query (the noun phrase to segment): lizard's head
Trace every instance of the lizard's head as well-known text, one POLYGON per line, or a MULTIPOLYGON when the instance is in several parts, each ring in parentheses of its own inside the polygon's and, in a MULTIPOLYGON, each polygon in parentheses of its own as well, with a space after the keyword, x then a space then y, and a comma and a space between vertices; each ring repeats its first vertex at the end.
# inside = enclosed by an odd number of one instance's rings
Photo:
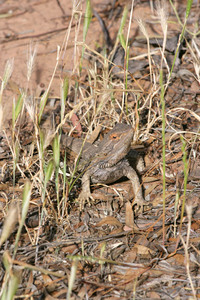
POLYGON ((112 142, 113 146, 113 149, 120 152, 124 152, 124 156, 126 155, 130 148, 133 137, 133 129, 130 125, 119 123, 108 133, 108 138, 111 144, 112 142))
POLYGON ((126 156, 130 148, 133 137, 133 129, 130 125, 119 123, 109 132, 106 135, 99 146, 100 146, 100 151, 99 156, 102 160, 106 160, 108 162, 112 165, 116 165, 115 164, 126 156))

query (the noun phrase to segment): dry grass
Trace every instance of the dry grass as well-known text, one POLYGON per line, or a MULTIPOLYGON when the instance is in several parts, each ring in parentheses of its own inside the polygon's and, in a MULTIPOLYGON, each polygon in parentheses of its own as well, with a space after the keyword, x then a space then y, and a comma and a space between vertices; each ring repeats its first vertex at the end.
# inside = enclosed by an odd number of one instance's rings
MULTIPOLYGON (((57 48, 57 57, 52 77, 44 94, 38 99, 30 92, 31 76, 34 71, 34 59, 36 55, 36 47, 30 46, 27 65, 27 85, 18 97, 14 95, 12 127, 9 132, 4 133, 6 142, 4 146, 9 155, 3 159, 2 172, 1 196, 4 200, 1 216, 5 219, 0 240, 4 269, 1 273, 2 288, 0 294, 3 299, 13 299, 15 294, 28 299, 34 299, 39 295, 50 295, 56 299, 62 299, 67 297, 97 299, 113 296, 125 299, 155 298, 168 299, 179 297, 183 299, 198 299, 200 294, 199 259, 199 185, 196 181, 200 174, 199 111, 199 92, 192 97, 193 89, 187 94, 187 87, 200 82, 200 51, 195 32, 185 39, 186 47, 180 63, 176 65, 176 60, 186 32, 195 30, 192 26, 187 27, 188 11, 184 23, 179 27, 180 37, 174 53, 167 52, 169 34, 168 29, 171 19, 164 13, 167 9, 160 6, 158 10, 158 17, 154 16, 159 23, 163 38, 162 44, 154 51, 146 24, 140 20, 139 26, 147 42, 146 51, 140 55, 135 55, 134 60, 128 60, 131 47, 128 43, 131 37, 131 26, 136 21, 132 19, 134 9, 133 0, 130 12, 125 7, 121 26, 112 49, 117 49, 120 43, 124 46, 125 58, 124 65, 119 66, 124 75, 119 78, 113 75, 114 64, 112 59, 114 51, 108 54, 104 48, 100 53, 87 44, 87 31, 90 25, 90 7, 87 8, 83 41, 79 40, 79 32, 83 15, 81 2, 74 1, 71 19, 62 46, 57 48), (142 176, 146 199, 149 205, 142 214, 135 214, 131 205, 124 205, 127 201, 121 193, 114 193, 114 202, 109 200, 105 194, 102 201, 98 200, 90 207, 86 206, 80 214, 77 199, 79 192, 77 165, 70 169, 60 141, 62 131, 75 135, 90 136, 99 125, 110 130, 117 121, 131 124, 134 129, 134 144, 144 145, 146 168, 142 176), (75 27, 73 71, 67 78, 60 73, 60 82, 61 90, 59 114, 52 114, 48 96, 55 75, 59 73, 58 66, 64 60, 69 41, 72 23, 75 27), (141 61, 137 58, 148 59, 148 67, 141 70, 139 76, 130 70, 131 61, 141 61), (169 66, 167 55, 172 56, 172 62, 169 66), (182 98, 177 94, 185 88, 182 98), (159 60, 154 55, 155 51, 160 54, 159 60), (10 173, 5 181, 6 171, 10 173), (137 227, 133 225, 134 216, 137 227), (8 198, 5 191, 9 191, 8 198)), ((12 62, 8 62, 2 80, 0 95, 0 105, 6 85, 13 71, 12 62)), ((176 25, 181 21, 177 18, 176 25)))

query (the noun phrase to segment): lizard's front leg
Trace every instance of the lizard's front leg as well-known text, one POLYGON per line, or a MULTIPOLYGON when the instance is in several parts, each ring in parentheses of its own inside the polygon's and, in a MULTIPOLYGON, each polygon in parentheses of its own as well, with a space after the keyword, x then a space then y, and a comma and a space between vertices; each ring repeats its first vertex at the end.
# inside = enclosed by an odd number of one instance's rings
POLYGON ((139 210, 141 207, 143 210, 143 207, 146 203, 144 199, 142 194, 142 190, 138 176, 135 170, 130 166, 130 165, 126 167, 124 171, 124 175, 131 181, 135 195, 135 203, 139 206, 139 210))
POLYGON ((88 203, 90 199, 93 199, 90 191, 90 172, 88 171, 86 171, 83 176, 82 179, 82 190, 80 194, 79 195, 78 199, 80 202, 80 209, 81 211, 84 206, 85 202, 88 201, 88 203))

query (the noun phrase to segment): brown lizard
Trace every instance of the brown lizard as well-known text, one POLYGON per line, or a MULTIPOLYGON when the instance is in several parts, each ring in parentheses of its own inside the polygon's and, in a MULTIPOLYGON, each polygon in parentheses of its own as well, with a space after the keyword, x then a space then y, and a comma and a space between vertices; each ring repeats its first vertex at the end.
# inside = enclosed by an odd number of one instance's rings
POLYGON ((130 165, 126 157, 129 151, 133 137, 133 129, 130 125, 119 123, 115 125, 115 127, 106 134, 102 141, 99 142, 98 146, 85 142, 81 139, 65 136, 63 136, 61 142, 64 147, 78 155, 80 154, 79 169, 84 171, 82 179, 82 190, 79 196, 78 200, 80 200, 81 206, 86 201, 92 198, 90 187, 90 182, 106 184, 112 183, 125 176, 131 180, 135 194, 135 202, 139 207, 143 207, 144 203, 145 203, 142 195, 142 191, 137 173, 130 165))

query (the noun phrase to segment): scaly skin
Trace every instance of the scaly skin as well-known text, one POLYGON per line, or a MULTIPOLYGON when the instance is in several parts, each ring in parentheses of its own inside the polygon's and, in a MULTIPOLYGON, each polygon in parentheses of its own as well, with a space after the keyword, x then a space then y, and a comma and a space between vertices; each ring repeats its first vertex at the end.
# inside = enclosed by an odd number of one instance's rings
POLYGON ((137 173, 130 165, 128 161, 125 157, 129 152, 133 136, 133 128, 129 125, 118 123, 111 131, 107 133, 102 141, 96 146, 86 142, 83 146, 83 140, 69 137, 64 137, 61 142, 66 147, 72 151, 78 156, 81 150, 80 159, 80 170, 84 172, 82 179, 82 190, 78 198, 82 207, 86 201, 89 201, 92 197, 90 190, 90 182, 106 184, 112 183, 124 176, 131 180, 135 195, 135 202, 140 208, 144 206, 144 200, 142 195, 142 191, 137 173))

